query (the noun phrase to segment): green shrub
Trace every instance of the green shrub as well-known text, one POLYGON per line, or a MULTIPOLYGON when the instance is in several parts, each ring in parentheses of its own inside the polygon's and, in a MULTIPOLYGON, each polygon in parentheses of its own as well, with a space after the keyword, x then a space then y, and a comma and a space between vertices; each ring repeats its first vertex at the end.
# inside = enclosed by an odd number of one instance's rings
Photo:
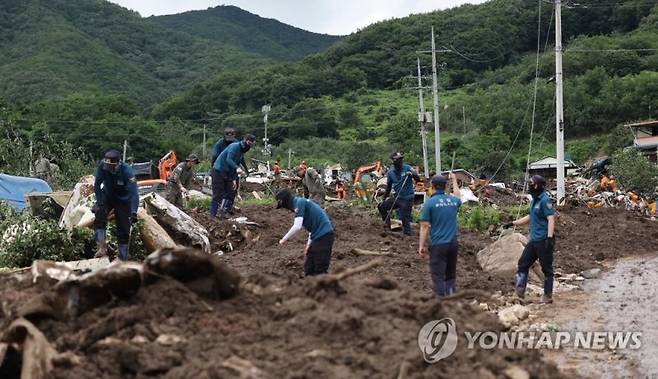
POLYGON ((501 217, 500 211, 497 210, 489 206, 479 205, 472 206, 466 205, 460 208, 458 215, 458 223, 461 228, 474 231, 486 231, 491 225, 495 226, 499 225, 501 217))
POLYGON ((613 162, 609 169, 611 174, 614 175, 619 184, 627 191, 634 191, 643 197, 653 199, 655 195, 658 184, 658 167, 643 156, 641 152, 634 148, 629 148, 621 151, 613 156, 613 162))

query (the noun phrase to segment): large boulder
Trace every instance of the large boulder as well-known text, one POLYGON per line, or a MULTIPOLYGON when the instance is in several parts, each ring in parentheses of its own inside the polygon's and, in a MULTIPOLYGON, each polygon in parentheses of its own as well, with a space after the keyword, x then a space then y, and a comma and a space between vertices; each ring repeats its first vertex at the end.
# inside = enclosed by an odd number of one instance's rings
MULTIPOLYGON (((514 278, 517 270, 518 261, 528 240, 525 236, 519 233, 512 233, 506 235, 477 253, 476 257, 478 263, 483 271, 505 279, 514 278)), ((537 261, 531 268, 529 275, 531 281, 543 282, 544 276, 537 261)))

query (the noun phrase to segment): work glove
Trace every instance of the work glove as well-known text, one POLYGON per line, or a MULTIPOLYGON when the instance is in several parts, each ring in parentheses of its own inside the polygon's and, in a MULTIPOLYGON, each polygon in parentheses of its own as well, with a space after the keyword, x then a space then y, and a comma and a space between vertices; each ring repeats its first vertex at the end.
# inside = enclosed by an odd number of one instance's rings
POLYGON ((545 241, 545 247, 548 251, 552 251, 554 250, 555 242, 555 238, 553 237, 548 237, 545 241))
POLYGON ((502 225, 502 226, 504 229, 508 229, 513 227, 514 226, 513 222, 507 222, 502 225))
POLYGON ((133 226, 137 221, 138 220, 137 213, 135 212, 133 212, 130 217, 130 221, 133 226))

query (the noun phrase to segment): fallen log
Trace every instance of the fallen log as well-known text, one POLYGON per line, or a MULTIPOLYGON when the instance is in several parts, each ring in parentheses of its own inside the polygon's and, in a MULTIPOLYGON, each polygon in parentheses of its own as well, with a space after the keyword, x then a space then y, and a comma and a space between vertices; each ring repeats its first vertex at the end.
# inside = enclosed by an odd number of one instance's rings
POLYGON ((337 274, 328 274, 322 277, 323 281, 340 281, 352 276, 368 270, 381 265, 385 262, 381 258, 377 258, 363 265, 355 267, 356 268, 346 270, 337 274))
POLYGON ((166 231, 161 227, 153 217, 148 214, 144 208, 138 208, 138 218, 144 221, 142 237, 143 243, 149 253, 160 249, 175 248, 176 244, 166 231))
POLYGON ((393 254, 390 252, 379 252, 362 249, 357 248, 353 248, 350 252, 357 255, 370 256, 390 256, 393 254))
POLYGON ((150 214, 162 225, 169 229, 175 234, 174 238, 180 237, 184 239, 183 243, 199 249, 208 254, 212 253, 208 235, 208 230, 191 217, 172 204, 161 196, 153 192, 144 198, 145 207, 150 214))

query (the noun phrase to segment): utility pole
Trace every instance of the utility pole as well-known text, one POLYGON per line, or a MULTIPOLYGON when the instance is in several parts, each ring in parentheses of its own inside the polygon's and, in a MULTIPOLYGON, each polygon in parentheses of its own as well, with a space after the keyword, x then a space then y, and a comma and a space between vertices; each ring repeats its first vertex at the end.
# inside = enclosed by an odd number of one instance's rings
POLYGON ((205 160, 206 158, 206 124, 204 124, 203 127, 203 136, 202 155, 202 159, 205 160))
POLYGON ((270 148, 268 136, 268 115, 271 110, 271 106, 269 105, 264 105, 262 108, 262 113, 264 113, 264 127, 265 125, 263 143, 264 143, 263 154, 266 158, 270 156, 270 148))
POLYGON ((557 160, 557 200, 558 204, 565 198, 564 156, 564 126, 563 103, 563 80, 562 57, 561 13, 561 0, 555 0, 555 16, 556 60, 556 138, 557 160))
POLYGON ((433 79, 432 88, 433 96, 434 120, 435 146, 436 173, 439 174, 441 173, 441 155, 440 136, 439 115, 438 92, 437 85, 436 52, 434 30, 433 25, 431 31, 432 41, 431 43, 432 47, 432 81, 433 79))
POLYGON ((468 133, 467 132, 466 124, 465 113, 465 107, 463 106, 462 105, 463 122, 464 130, 464 134, 468 133))
POLYGON ((419 112, 420 130, 422 141, 423 160, 424 176, 425 178, 429 178, 429 171, 427 144, 427 134, 425 125, 426 121, 425 109, 424 105, 422 84, 420 62, 419 58, 417 58, 418 81, 419 97, 419 112))
POLYGON ((291 162, 292 150, 290 147, 288 150, 288 162, 287 169, 290 170, 291 168, 291 162))
POLYGON ((121 159, 125 162, 126 161, 127 145, 128 145, 127 140, 124 140, 123 149, 123 159, 121 159))

